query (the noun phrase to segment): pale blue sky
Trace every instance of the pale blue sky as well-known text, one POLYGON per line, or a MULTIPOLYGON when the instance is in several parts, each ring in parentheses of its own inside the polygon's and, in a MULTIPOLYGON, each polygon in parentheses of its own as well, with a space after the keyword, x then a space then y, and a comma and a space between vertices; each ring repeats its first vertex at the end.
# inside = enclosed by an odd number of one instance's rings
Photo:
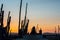
MULTIPOLYGON (((25 10, 25 5, 27 1, 28 3, 28 15, 27 13, 28 18, 47 18, 52 17, 52 18, 56 17, 60 17, 60 0, 23 0, 22 15, 23 16, 24 16, 25 10)), ((13 15, 17 17, 18 16, 19 8, 19 4, 20 0, 0 0, 0 7, 2 2, 4 4, 4 8, 5 12, 8 11, 6 12, 11 11, 12 13, 11 12, 12 16, 13 16, 13 15)))

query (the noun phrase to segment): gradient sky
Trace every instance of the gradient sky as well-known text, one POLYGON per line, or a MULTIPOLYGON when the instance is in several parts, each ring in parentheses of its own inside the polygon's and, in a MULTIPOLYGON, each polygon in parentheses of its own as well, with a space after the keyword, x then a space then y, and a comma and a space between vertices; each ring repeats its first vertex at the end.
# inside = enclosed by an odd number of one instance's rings
MULTIPOLYGON (((22 12, 21 16, 22 14, 21 18, 22 16, 21 20, 24 19, 25 14, 25 10, 26 2, 28 2, 28 8, 27 15, 27 19, 31 20, 30 21, 28 31, 30 32, 32 27, 35 26, 36 26, 36 31, 38 29, 37 26, 38 23, 39 25, 38 24, 39 29, 42 28, 43 32, 54 32, 55 29, 53 28, 56 27, 57 29, 57 25, 60 25, 60 0, 23 0, 22 8, 22 12)), ((18 32, 17 28, 18 30, 18 24, 19 10, 20 0, 0 0, 0 7, 3 2, 4 8, 3 10, 5 11, 4 18, 4 26, 6 26, 7 19, 8 13, 10 10, 11 12, 11 18, 12 16, 11 23, 11 28, 12 32, 18 32)))

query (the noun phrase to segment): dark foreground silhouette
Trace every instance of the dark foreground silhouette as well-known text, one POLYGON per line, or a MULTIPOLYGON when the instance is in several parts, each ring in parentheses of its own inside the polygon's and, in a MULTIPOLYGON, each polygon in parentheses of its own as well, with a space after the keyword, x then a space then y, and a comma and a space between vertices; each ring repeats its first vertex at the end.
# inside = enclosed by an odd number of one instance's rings
POLYGON ((19 25, 18 25, 18 33, 17 34, 14 34, 14 33, 12 34, 12 33, 9 33, 10 30, 10 22, 11 22, 10 10, 8 14, 8 18, 7 18, 7 25, 4 27, 3 20, 4 20, 4 10, 3 10, 3 4, 1 4, 1 8, 0 8, 0 40, 60 40, 60 34, 56 34, 56 33, 44 33, 42 34, 42 29, 39 30, 39 33, 36 32, 35 27, 34 25, 30 34, 29 33, 27 33, 29 22, 31 20, 27 19, 26 15, 27 16, 27 6, 28 6, 28 3, 26 3, 25 17, 24 17, 24 20, 21 21, 21 8, 22 8, 22 0, 21 0, 21 2, 20 2, 20 10, 19 10, 19 23, 18 23, 19 25), (21 22, 21 26, 20 26, 20 22, 21 22), (21 28, 20 28, 21 27, 21 28))

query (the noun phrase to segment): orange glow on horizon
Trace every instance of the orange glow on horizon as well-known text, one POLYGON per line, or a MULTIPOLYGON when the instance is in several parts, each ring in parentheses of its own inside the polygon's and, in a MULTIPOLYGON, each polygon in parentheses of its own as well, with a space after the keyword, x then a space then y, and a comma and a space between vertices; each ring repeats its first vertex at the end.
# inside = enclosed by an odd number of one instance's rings
MULTIPOLYGON (((54 33, 55 29, 54 27, 57 27, 57 24, 42 24, 36 21, 36 20, 33 20, 29 22, 28 32, 30 33, 33 26, 35 26, 37 33, 39 30, 41 28, 44 34, 44 32, 51 32, 54 33), (37 29, 37 24, 38 24, 38 29, 37 29), (38 31, 37 30, 38 30, 38 31)), ((10 30, 11 30, 11 32, 18 33, 18 21, 17 20, 14 20, 13 21, 11 20, 10 28, 11 27, 10 30)), ((4 20, 4 26, 6 26, 6 20, 4 20)))

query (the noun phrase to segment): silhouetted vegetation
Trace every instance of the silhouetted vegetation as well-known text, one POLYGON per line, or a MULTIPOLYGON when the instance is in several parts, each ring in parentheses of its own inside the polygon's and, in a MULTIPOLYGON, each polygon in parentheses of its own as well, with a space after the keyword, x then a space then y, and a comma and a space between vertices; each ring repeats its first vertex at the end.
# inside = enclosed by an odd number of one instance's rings
POLYGON ((35 27, 34 25, 30 34, 35 35, 36 33, 35 27))
POLYGON ((25 15, 24 20, 21 21, 21 10, 22 12, 21 8, 22 10, 22 0, 21 0, 20 4, 19 17, 18 30, 18 35, 11 35, 11 32, 9 36, 10 26, 11 20, 10 11, 9 11, 7 20, 7 24, 5 28, 3 23, 4 17, 3 3, 2 5, 1 3, 0 16, 0 40, 12 40, 18 38, 16 39, 21 38, 23 39, 26 40, 24 39, 29 40, 42 40, 40 39, 47 40, 60 40, 60 36, 59 31, 60 29, 58 24, 58 34, 56 34, 56 27, 55 29, 55 33, 51 34, 53 33, 48 33, 42 34, 42 29, 40 28, 39 33, 37 33, 34 25, 32 28, 32 30, 30 34, 28 32, 27 34, 29 22, 31 20, 27 19, 27 9, 28 3, 26 3, 25 15), (20 21, 21 22, 21 26, 20 23, 20 21), (20 29, 20 27, 21 27, 21 28, 20 29))

